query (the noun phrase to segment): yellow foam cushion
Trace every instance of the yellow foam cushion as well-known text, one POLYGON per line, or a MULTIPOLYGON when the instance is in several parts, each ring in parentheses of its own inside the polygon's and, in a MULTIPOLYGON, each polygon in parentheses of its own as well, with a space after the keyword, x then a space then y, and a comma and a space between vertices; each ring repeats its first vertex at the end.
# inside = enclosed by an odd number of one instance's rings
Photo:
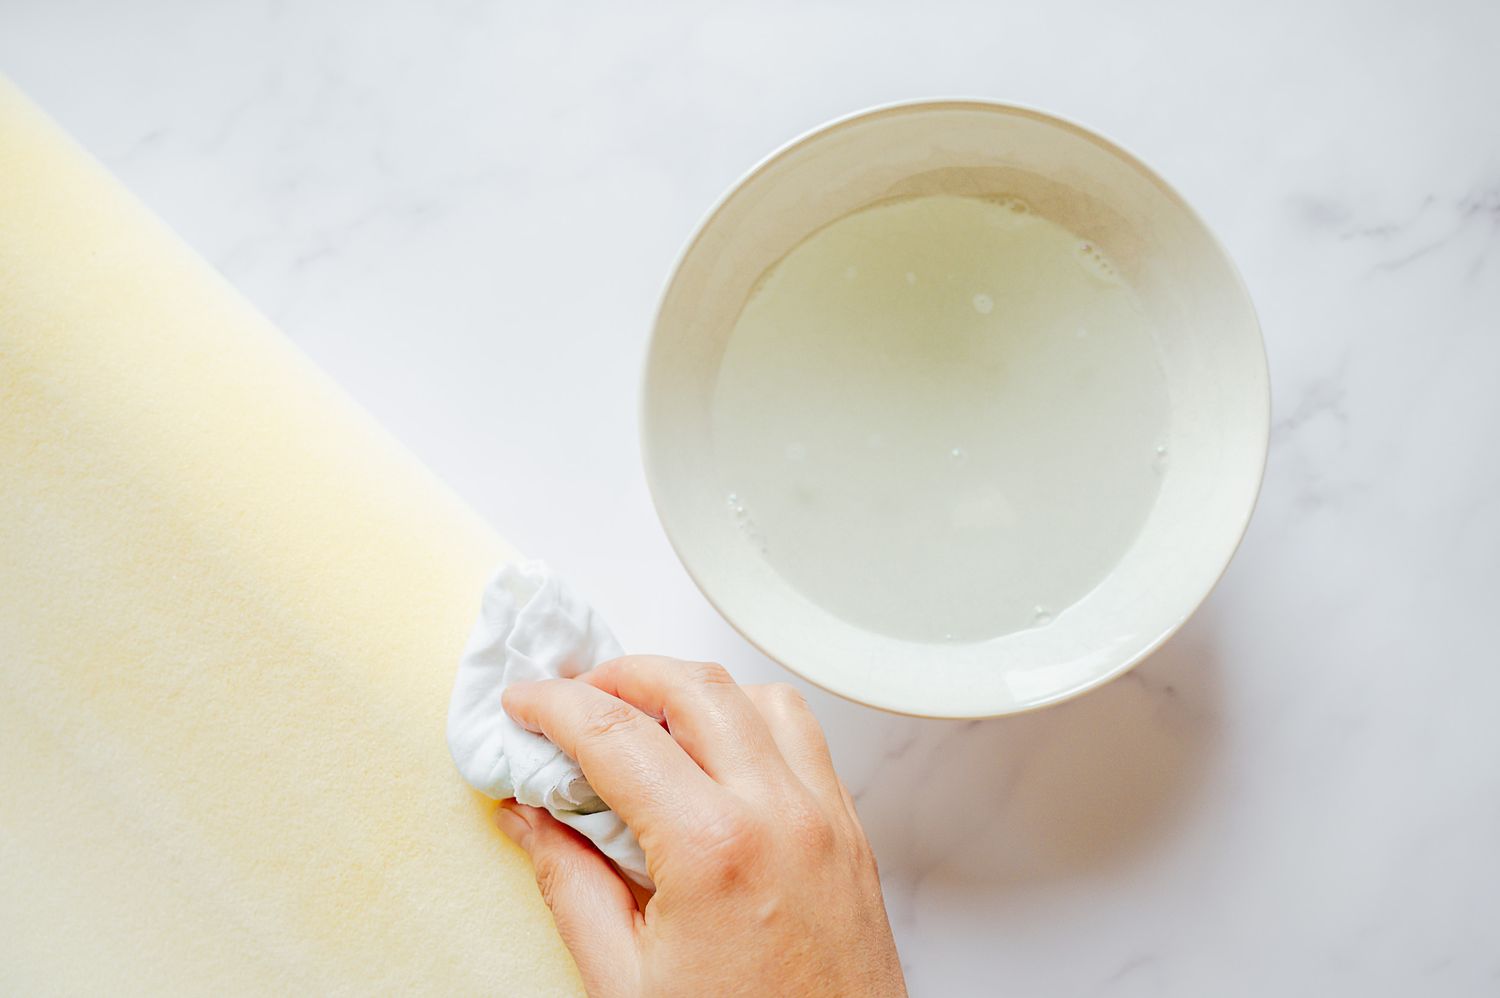
POLYGON ((450 682, 487 572, 513 552, 288 344, 267 322, 7 82, 0 78, 0 993, 580 994, 581 987, 520 854, 491 825, 488 804, 461 782, 447 755, 443 729, 450 682))

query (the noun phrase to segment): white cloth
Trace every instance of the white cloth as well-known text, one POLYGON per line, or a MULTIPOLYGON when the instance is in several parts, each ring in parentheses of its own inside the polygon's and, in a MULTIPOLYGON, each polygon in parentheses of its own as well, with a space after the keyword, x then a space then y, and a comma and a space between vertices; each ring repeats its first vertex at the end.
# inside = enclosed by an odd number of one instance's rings
POLYGON ((643 854, 633 834, 594 792, 576 763, 544 736, 524 730, 502 708, 501 692, 513 682, 575 676, 623 653, 617 641, 591 607, 569 586, 538 560, 503 564, 483 592, 480 615, 461 659, 449 709, 447 736, 451 754, 464 780, 488 796, 540 807, 588 838, 632 880, 651 888, 643 854))

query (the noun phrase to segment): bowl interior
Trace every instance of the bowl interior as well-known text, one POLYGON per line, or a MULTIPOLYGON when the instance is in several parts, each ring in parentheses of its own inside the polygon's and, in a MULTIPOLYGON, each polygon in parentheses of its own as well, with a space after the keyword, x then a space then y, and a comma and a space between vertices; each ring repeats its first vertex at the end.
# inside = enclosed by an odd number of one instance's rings
POLYGON ((684 252, 661 303, 648 357, 643 408, 643 444, 647 477, 661 520, 680 558, 705 595, 736 628, 768 655, 819 686, 859 702, 903 713, 943 717, 994 716, 1055 702, 1104 682, 1149 653, 1190 615, 1221 575, 1247 525, 1262 474, 1267 446, 1269 394, 1263 346, 1249 297, 1220 246, 1183 200, 1141 163, 1097 135, 1039 112, 980 101, 934 101, 891 106, 845 118, 795 141, 753 170, 710 214, 684 252), (742 308, 762 274, 817 229, 852 212, 891 198, 939 193, 975 196, 1021 196, 1035 211, 1101 247, 1135 290, 1155 326, 1170 399, 1170 464, 1155 505, 1133 545, 1107 579, 1045 626, 970 644, 926 644, 873 633, 831 615, 787 584, 725 516, 722 485, 715 470, 710 413, 721 357, 742 308))

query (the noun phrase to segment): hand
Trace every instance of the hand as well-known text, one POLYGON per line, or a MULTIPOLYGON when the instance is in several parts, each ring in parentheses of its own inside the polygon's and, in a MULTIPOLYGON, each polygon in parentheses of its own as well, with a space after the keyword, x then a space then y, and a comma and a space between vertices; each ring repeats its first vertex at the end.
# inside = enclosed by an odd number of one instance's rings
POLYGON ((576 679, 513 685, 504 694, 504 708, 521 724, 548 737, 577 761, 594 788, 636 833, 658 890, 641 904, 625 879, 583 838, 541 810, 505 801, 496 815, 501 828, 530 854, 544 898, 592 996, 820 995, 903 996, 905 988, 872 854, 849 795, 836 774, 820 727, 800 694, 787 685, 739 687, 721 666, 633 655, 607 663, 576 679))

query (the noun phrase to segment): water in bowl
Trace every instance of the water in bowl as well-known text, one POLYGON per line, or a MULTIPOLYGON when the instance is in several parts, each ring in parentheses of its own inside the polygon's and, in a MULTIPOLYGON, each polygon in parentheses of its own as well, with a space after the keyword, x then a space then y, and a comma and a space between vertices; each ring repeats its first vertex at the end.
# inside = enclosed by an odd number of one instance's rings
POLYGON ((1013 198, 930 196, 883 203, 836 221, 812 235, 768 271, 744 308, 726 348, 712 403, 714 446, 727 511, 744 539, 806 598, 855 625, 896 637, 925 642, 981 640, 1049 623, 1105 578, 1127 550, 1150 512, 1169 462, 1169 402, 1152 328, 1130 286, 1097 248, 1013 198))

